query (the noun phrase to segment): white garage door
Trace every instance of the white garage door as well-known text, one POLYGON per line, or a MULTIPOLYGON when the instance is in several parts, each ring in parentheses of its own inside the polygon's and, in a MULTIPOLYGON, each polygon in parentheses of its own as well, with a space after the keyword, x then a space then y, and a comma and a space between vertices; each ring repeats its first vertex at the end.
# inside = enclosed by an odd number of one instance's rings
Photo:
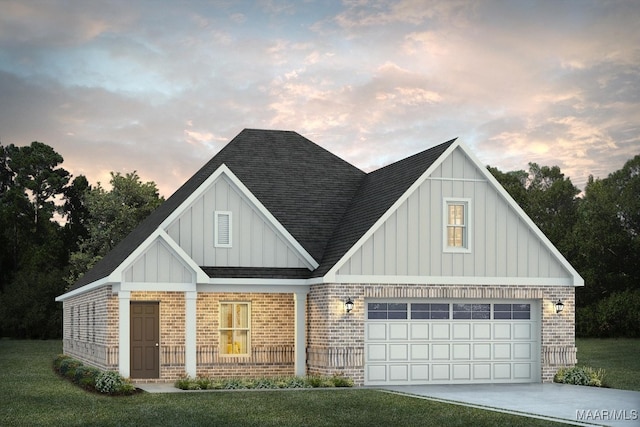
POLYGON ((365 385, 485 383, 508 383, 539 382, 539 309, 536 301, 372 301, 368 300, 365 327, 365 385))

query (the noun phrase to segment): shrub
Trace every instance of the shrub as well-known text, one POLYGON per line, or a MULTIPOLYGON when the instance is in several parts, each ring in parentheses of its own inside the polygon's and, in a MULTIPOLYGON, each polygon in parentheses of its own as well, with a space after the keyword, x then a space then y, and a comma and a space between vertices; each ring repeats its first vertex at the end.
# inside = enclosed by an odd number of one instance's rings
POLYGON ((335 387, 335 383, 329 377, 317 375, 311 375, 307 377, 307 381, 311 387, 316 388, 322 388, 335 387))
POLYGON ((93 367, 87 366, 80 366, 75 370, 75 375, 73 381, 77 384, 86 389, 95 390, 95 384, 98 377, 102 372, 98 369, 93 367))
POLYGON ((353 380, 341 374, 334 374, 331 378, 331 382, 333 383, 335 387, 352 387, 353 385, 353 380))
POLYGON ((640 289, 629 289, 621 292, 614 293, 603 299, 589 306, 578 308, 576 315, 576 334, 580 337, 620 337, 635 338, 640 337, 640 289))
POLYGON ((125 381, 118 372, 111 371, 102 372, 97 378, 95 385, 96 390, 102 393, 111 394, 118 394, 122 392, 125 385, 125 381))
POLYGON ((70 358, 66 358, 60 362, 60 368, 59 370, 60 374, 64 376, 69 379, 74 380, 75 376, 76 369, 83 365, 80 361, 70 358))
POLYGON ((601 387, 604 382, 605 371, 602 369, 596 369, 589 367, 580 367, 576 366, 571 368, 560 368, 554 376, 554 382, 577 385, 581 385, 601 387))
POLYGON ((59 373, 61 373, 60 369, 61 367, 61 363, 65 360, 71 359, 71 357, 67 355, 63 354, 58 354, 54 359, 53 366, 54 370, 59 373))

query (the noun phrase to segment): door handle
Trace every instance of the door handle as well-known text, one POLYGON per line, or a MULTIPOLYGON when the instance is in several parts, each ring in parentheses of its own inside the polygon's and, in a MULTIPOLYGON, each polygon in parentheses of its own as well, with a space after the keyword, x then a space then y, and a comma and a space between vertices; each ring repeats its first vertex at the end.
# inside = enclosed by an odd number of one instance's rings
POLYGON ((156 343, 155 346, 158 347, 159 347, 159 343, 156 343))

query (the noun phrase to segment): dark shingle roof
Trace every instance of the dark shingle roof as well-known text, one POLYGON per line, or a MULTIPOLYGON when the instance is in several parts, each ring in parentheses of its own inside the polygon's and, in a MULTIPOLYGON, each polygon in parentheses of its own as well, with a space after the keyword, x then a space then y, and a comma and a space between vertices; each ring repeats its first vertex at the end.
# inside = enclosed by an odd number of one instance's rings
MULTIPOLYGON (((451 144, 453 140, 367 174, 295 132, 247 129, 240 133, 89 271, 73 285, 72 290, 106 277, 112 272, 177 208, 210 176, 224 163, 231 170, 321 266, 313 272, 308 272, 307 276, 318 277, 324 275, 375 222, 427 169, 451 144)), ((205 271, 211 277, 226 273, 239 277, 250 277, 251 272, 261 275, 299 278, 305 275, 298 271, 285 273, 279 270, 229 269, 206 267, 205 271)))

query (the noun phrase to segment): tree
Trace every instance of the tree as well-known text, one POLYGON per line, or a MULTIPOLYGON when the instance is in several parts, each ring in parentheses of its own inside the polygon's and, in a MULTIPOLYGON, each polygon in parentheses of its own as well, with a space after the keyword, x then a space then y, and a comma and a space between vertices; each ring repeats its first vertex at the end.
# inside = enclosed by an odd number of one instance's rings
POLYGON ((143 183, 137 172, 124 174, 111 172, 111 190, 107 191, 99 182, 95 188, 88 190, 85 196, 85 201, 88 214, 85 223, 87 230, 87 237, 79 239, 78 250, 72 253, 70 259, 70 274, 67 280, 69 284, 73 283, 89 269, 117 244, 157 207, 165 200, 159 195, 155 182, 143 183))

